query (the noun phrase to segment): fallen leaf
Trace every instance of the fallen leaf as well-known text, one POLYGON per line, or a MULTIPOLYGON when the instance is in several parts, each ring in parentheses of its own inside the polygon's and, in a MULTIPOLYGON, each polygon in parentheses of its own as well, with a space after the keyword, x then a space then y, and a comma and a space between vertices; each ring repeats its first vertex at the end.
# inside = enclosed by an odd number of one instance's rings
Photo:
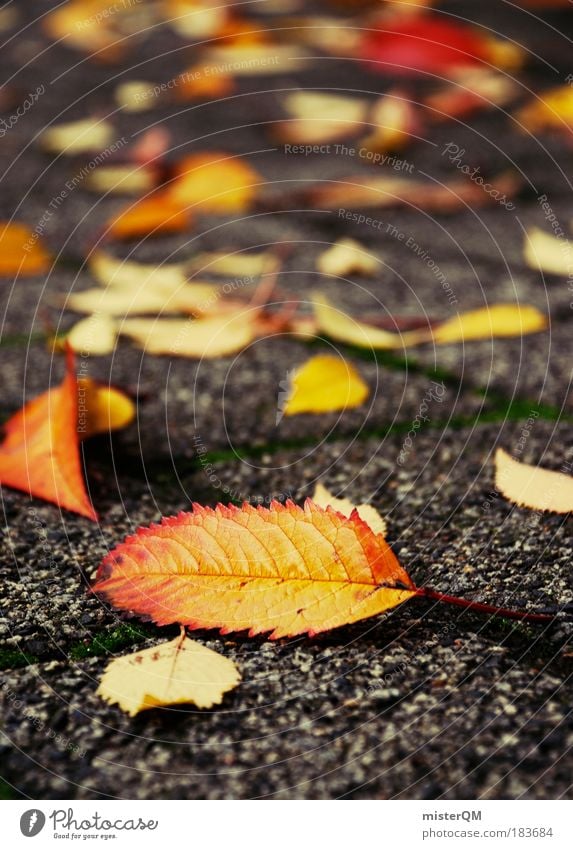
POLYGON ((438 122, 454 119, 465 119, 479 111, 496 106, 506 105, 516 97, 519 90, 517 85, 513 79, 507 75, 486 69, 470 69, 455 75, 454 79, 444 87, 426 97, 424 102, 432 112, 431 116, 433 120, 438 122))
POLYGON ((201 708, 208 708, 221 703, 225 693, 233 689, 239 684, 241 677, 234 663, 229 659, 195 641, 186 638, 184 633, 172 641, 112 660, 104 671, 97 694, 110 703, 115 704, 132 716, 147 709, 172 705, 192 703, 201 708))
POLYGON ((96 54, 103 60, 116 60, 122 55, 122 45, 118 44, 119 36, 113 25, 117 23, 117 17, 109 13, 110 5, 109 0, 72 0, 60 5, 46 16, 43 23, 46 32, 57 42, 62 42, 68 47, 91 54, 96 54))
POLYGON ((362 99, 327 93, 302 91, 290 93, 284 100, 285 109, 291 116, 288 121, 282 121, 272 127, 272 135, 282 142, 291 142, 297 144, 318 144, 345 137, 358 131, 367 114, 368 102, 362 99))
POLYGON ((259 174, 239 157, 220 152, 204 152, 191 155, 180 161, 175 170, 175 178, 166 191, 168 200, 182 209, 191 207, 205 213, 218 214, 236 213, 246 211, 255 197, 258 187, 262 180, 259 174))
POLYGON ((330 492, 320 481, 316 485, 312 500, 316 505, 325 509, 330 506, 335 510, 348 518, 352 517, 352 513, 356 510, 361 519, 368 525, 375 534, 380 534, 385 537, 387 530, 387 524, 385 520, 376 509, 370 504, 363 504, 355 505, 350 499, 334 497, 330 492))
POLYGON ((231 9, 219 0, 160 0, 163 7, 165 19, 171 28, 177 32, 182 37, 195 40, 202 40, 211 38, 220 34, 229 19, 231 9))
POLYGON ((79 446, 80 439, 79 430, 84 423, 78 407, 78 386, 74 368, 73 352, 69 349, 66 361, 66 373, 62 384, 49 390, 28 403, 4 425, 5 439, 0 445, 0 484, 26 492, 31 496, 47 501, 96 521, 97 517, 86 491, 82 471, 79 446))
POLYGON ((233 93, 237 87, 234 78, 228 74, 222 73, 215 75, 208 75, 201 66, 193 66, 181 74, 178 80, 178 84, 173 90, 176 100, 189 101, 200 100, 204 99, 209 100, 226 97, 233 93))
POLYGON ((258 331, 256 320, 257 310, 251 310, 228 315, 183 320, 179 319, 127 319, 122 323, 120 332, 134 340, 146 353, 150 354, 200 358, 215 358, 228 356, 241 350, 257 337, 258 331))
POLYGON ((108 221, 108 232, 112 237, 120 239, 128 239, 158 234, 183 232, 189 229, 191 219, 189 213, 184 209, 163 190, 151 196, 135 202, 108 221))
POLYGON ((565 514, 573 511, 573 479, 570 475, 541 468, 517 461, 502 449, 498 447, 495 457, 495 485, 504 497, 516 504, 530 509, 565 514))
POLYGON ((538 95, 516 113, 516 119, 526 129, 534 133, 545 130, 551 130, 566 134, 569 139, 573 128, 573 87, 568 84, 547 91, 538 95))
POLYGON ((331 304, 322 293, 313 293, 313 299, 317 328, 332 338, 345 343, 378 350, 388 350, 413 346, 425 343, 447 344, 503 337, 520 336, 545 330, 549 324, 546 315, 530 305, 498 304, 458 314, 451 319, 438 323, 431 327, 411 330, 400 333, 391 333, 353 318, 331 304))
POLYGON ((132 162, 145 166, 148 165, 154 165, 162 161, 170 147, 171 141, 171 135, 165 126, 155 126, 143 133, 136 144, 129 148, 129 155, 132 162))
POLYGON ((287 502, 286 506, 273 501, 269 509, 244 504, 242 508, 219 505, 214 509, 193 505, 193 510, 137 532, 107 556, 98 571, 94 589, 115 606, 149 618, 162 625, 178 622, 192 628, 220 628, 222 633, 249 629, 250 636, 271 632, 270 640, 306 633, 311 635, 382 613, 415 596, 417 590, 382 536, 375 533, 355 512, 350 519, 330 508, 322 509, 307 499, 304 509, 287 502))
POLYGON ((548 273, 573 277, 573 242, 561 237, 546 232, 534 226, 525 234, 524 249, 524 258, 529 267, 548 273))
POLYGON ((198 271, 203 274, 239 278, 243 277, 248 278, 258 277, 264 274, 270 274, 277 270, 280 264, 277 256, 270 251, 254 252, 239 252, 204 252, 197 255, 183 265, 189 274, 198 271))
POLYGON ((136 414, 136 406, 129 396, 121 390, 94 380, 90 378, 78 378, 78 393, 81 418, 80 440, 83 441, 97 435, 123 429, 133 422, 136 414))
POLYGON ((211 284, 191 283, 172 291, 160 287, 154 288, 148 284, 140 289, 115 286, 104 289, 98 287, 69 295, 62 298, 59 303, 66 308, 79 313, 95 313, 104 316, 154 315, 185 312, 193 314, 205 312, 219 297, 219 287, 211 284))
POLYGON ((116 323, 107 315, 102 313, 92 315, 76 323, 67 334, 66 338, 71 348, 83 357, 111 354, 115 348, 118 332, 116 323))
POLYGON ((378 274, 381 268, 381 263, 375 256, 367 251, 365 247, 355 240, 346 238, 338 241, 318 257, 317 268, 322 274, 342 277, 352 274, 361 274, 367 276, 374 276, 378 274))
POLYGON ((520 179, 515 173, 507 172, 489 180, 491 194, 469 179, 457 179, 443 183, 423 181, 385 174, 378 176, 351 175, 320 185, 314 185, 307 193, 307 201, 316 208, 327 209, 355 209, 363 207, 389 208, 404 205, 428 211, 450 213, 469 207, 475 208, 498 203, 501 196, 505 199, 513 197, 522 184, 520 179))
POLYGON ((295 370, 291 378, 291 390, 284 411, 284 415, 290 416, 302 413, 321 413, 351 409, 362 405, 369 395, 369 388, 353 365, 334 355, 316 355, 295 370))
POLYGON ((157 170, 151 167, 146 167, 130 165, 113 165, 99 167, 87 175, 85 179, 85 187, 89 190, 103 194, 126 195, 140 195, 150 192, 157 186, 159 177, 157 170))
POLYGON ((399 90, 392 90, 377 100, 373 105, 369 114, 368 121, 372 126, 372 130, 362 141, 363 146, 369 150, 377 153, 399 150, 415 139, 421 133, 421 121, 416 107, 409 97, 403 92, 399 90))
POLYGON ((416 15, 397 15, 381 19, 365 29, 359 51, 361 58, 367 61, 370 71, 386 74, 405 75, 431 74, 446 76, 460 69, 495 64, 501 67, 514 69, 522 63, 523 51, 511 43, 492 38, 484 31, 448 20, 444 17, 429 13, 416 15))
POLYGON ((88 261, 90 272, 102 286, 143 290, 148 288, 174 291, 187 283, 184 263, 146 264, 117 258, 101 250, 93 252, 88 261))
POLYGON ((46 273, 51 268, 51 258, 49 254, 44 248, 39 238, 25 225, 18 222, 0 221, 0 276, 6 277, 19 276, 31 276, 46 273))
POLYGON ((40 137, 40 143, 44 150, 53 153, 64 154, 70 156, 88 152, 100 151, 109 146, 113 139, 114 133, 113 127, 106 119, 88 118, 77 121, 56 125, 44 130, 40 137))
POLYGON ((114 98, 119 107, 124 111, 128 113, 135 113, 147 111, 153 107, 153 98, 149 95, 153 90, 153 84, 148 81, 138 80, 130 80, 120 83, 116 88, 114 94, 114 98))

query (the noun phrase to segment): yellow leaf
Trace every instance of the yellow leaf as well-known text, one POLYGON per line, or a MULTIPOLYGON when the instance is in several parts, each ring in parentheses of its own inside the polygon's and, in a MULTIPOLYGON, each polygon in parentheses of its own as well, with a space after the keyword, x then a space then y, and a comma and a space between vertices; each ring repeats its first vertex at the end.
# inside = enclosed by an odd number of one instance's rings
MULTIPOLYGON (((430 335, 437 344, 448 344, 454 342, 487 339, 494 337, 513 337, 541 331, 547 328, 548 324, 546 315, 531 305, 495 304, 491 306, 463 313, 433 328, 430 335)), ((426 341, 425 331, 413 331, 402 336, 406 338, 406 344, 411 340, 426 341)))
POLYGON ((170 27, 183 37, 197 40, 208 39, 219 34, 227 22, 231 10, 219 0, 162 0, 165 18, 170 27))
POLYGON ((234 663, 229 659, 186 637, 183 632, 181 636, 170 642, 115 659, 106 667, 97 694, 110 703, 119 705, 121 709, 133 716, 143 710, 171 705, 192 703, 201 708, 208 708, 221 703, 225 693, 233 689, 239 684, 241 677, 234 663))
POLYGON ((125 112, 132 113, 147 111, 153 107, 153 99, 149 94, 153 92, 154 84, 147 81, 137 80, 130 80, 120 84, 116 88, 114 94, 115 101, 125 112))
POLYGON ((370 253, 358 242, 352 239, 341 239, 324 252, 318 259, 317 268, 323 274, 335 276, 345 276, 351 274, 362 274, 366 276, 374 276, 380 271, 381 263, 375 256, 370 253))
POLYGON ((320 293, 313 293, 314 312, 318 331, 326 334, 333 339, 349 344, 375 349, 388 350, 401 345, 399 334, 390 333, 375 327, 368 325, 353 318, 331 304, 327 298, 320 293))
POLYGON ((220 276, 239 277, 257 277, 263 274, 270 274, 278 269, 279 265, 278 258, 270 251, 264 252, 250 252, 246 253, 240 252, 204 252, 197 255, 183 266, 189 273, 197 270, 205 274, 220 276))
POLYGON ((149 286, 139 289, 116 286, 107 289, 95 288, 72 294, 61 301, 62 305, 71 310, 81 313, 98 313, 104 316, 119 316, 153 314, 170 314, 182 312, 195 314, 207 311, 212 304, 218 302, 218 286, 205 283, 194 283, 185 285, 174 291, 149 286))
POLYGON ((28 276, 40 274, 48 271, 51 264, 51 258, 36 235, 25 225, 17 222, 0 221, 0 276, 10 276, 17 275, 28 276))
POLYGON ((87 439, 95 435, 125 428, 135 419, 136 408, 134 402, 124 392, 111 386, 100 383, 89 378, 78 378, 78 430, 82 440, 87 439))
POLYGON ((322 413, 358 407, 366 400, 369 394, 369 388, 355 368, 340 358, 332 355, 318 355, 313 357, 295 371, 292 377, 292 389, 284 411, 287 416, 303 413, 322 413))
POLYGON ((109 354, 115 349, 118 331, 116 323, 108 316, 104 314, 96 314, 81 320, 68 332, 67 339, 73 350, 83 357, 109 354))
POLYGON ((227 356, 243 349, 257 336, 256 311, 252 310, 248 313, 243 311, 235 314, 185 320, 127 319, 121 324, 121 333, 130 337, 144 350, 150 354, 177 356, 196 358, 213 358, 227 356))
POLYGON ((113 128, 106 119, 88 118, 81 120, 58 125, 49 128, 43 132, 40 138, 40 143, 45 150, 52 153, 62 153, 66 155, 74 155, 97 150, 101 151, 109 145, 113 138, 113 128))
POLYGON ((365 147, 374 152, 382 152, 401 149, 412 140, 416 140, 415 133, 418 128, 418 120, 415 106, 406 95, 399 91, 393 91, 378 99, 374 104, 369 116, 369 122, 373 125, 371 133, 361 142, 365 147))
POLYGON ((533 132, 545 129, 552 129, 567 132, 569 128, 573 127, 573 86, 565 85, 550 90, 535 98, 518 112, 516 117, 526 128, 533 132))
POLYGON ((330 492, 320 481, 316 486, 312 499, 314 503, 323 508, 331 507, 349 519, 355 509, 360 518, 365 521, 374 533, 385 536, 387 531, 387 525, 385 520, 373 506, 369 504, 365 504, 355 505, 350 499, 334 497, 330 492))
POLYGON ((157 186, 157 175, 153 168, 130 165, 113 165, 98 168, 91 172, 85 179, 85 185, 89 190, 103 194, 126 195, 139 195, 147 193, 157 186))
POLYGON ((535 227, 526 232, 524 247, 524 258, 529 267, 544 272, 567 276, 573 276, 573 242, 545 232, 535 227))
POLYGON ((565 514, 573 511, 573 478, 569 475, 522 463, 514 459, 502 449, 498 448, 495 457, 495 481, 497 489, 509 500, 521 506, 531 509, 565 514))
POLYGON ((204 152, 191 155, 182 160, 177 166, 175 179, 166 191, 169 201, 181 208, 196 207, 202 212, 220 214, 245 211, 255 197, 258 185, 262 182, 262 178, 253 168, 238 157, 220 152, 204 152))
POLYGON ((104 286, 134 288, 141 290, 147 287, 174 291, 187 282, 183 264, 144 264, 127 260, 122 260, 100 250, 92 254, 89 260, 89 269, 99 283, 104 286))
POLYGON ((273 128, 273 135, 282 141, 303 144, 317 144, 342 137, 357 130, 366 117, 368 103, 364 100, 319 92, 300 91, 289 94, 285 99, 285 107, 291 116, 291 120, 280 122, 273 128))

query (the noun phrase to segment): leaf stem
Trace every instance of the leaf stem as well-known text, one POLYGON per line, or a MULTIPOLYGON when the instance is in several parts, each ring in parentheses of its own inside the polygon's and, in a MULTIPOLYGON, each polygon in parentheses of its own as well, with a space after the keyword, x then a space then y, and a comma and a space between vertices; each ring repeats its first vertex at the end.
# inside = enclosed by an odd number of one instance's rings
POLYGON ((551 613, 536 613, 511 609, 469 600, 445 594, 428 587, 417 588, 416 593, 418 597, 429 599, 442 603, 450 604, 481 613, 502 616, 506 618, 531 622, 547 622, 555 620, 556 615, 551 613))

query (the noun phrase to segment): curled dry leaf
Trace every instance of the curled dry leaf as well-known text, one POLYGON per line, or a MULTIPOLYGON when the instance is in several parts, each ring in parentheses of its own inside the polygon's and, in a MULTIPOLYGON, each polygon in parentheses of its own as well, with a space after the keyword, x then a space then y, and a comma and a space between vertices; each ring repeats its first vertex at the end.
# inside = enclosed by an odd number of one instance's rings
POLYGON ((0 483, 94 520, 98 518, 90 502, 83 479, 79 445, 80 441, 103 431, 127 426, 133 418, 135 413, 134 404, 120 391, 88 379, 76 380, 73 350, 68 346, 66 358, 66 372, 63 382, 29 402, 5 424, 5 438, 0 447, 0 483))
POLYGON ((518 505, 531 509, 565 514, 573 511, 573 478, 568 474, 557 472, 526 464, 516 460, 499 447, 495 456, 495 485, 504 497, 518 505))
POLYGON ((526 232, 524 244, 524 258, 529 267, 548 273, 566 276, 573 276, 573 242, 561 237, 546 232, 535 227, 526 232))
POLYGON ((93 590, 116 606, 150 618, 158 624, 178 622, 192 628, 220 628, 222 633, 248 629, 251 636, 270 632, 271 639, 306 633, 310 635, 379 614, 415 596, 417 590, 382 536, 374 533, 355 511, 349 519, 331 508, 323 509, 307 500, 304 507, 273 502, 269 508, 218 506, 214 509, 194 505, 192 513, 184 513, 142 530, 109 553, 99 568, 93 590))
MULTIPOLYGON (((117 323, 101 311, 80 321, 67 333, 66 339, 73 350, 80 353, 82 357, 104 355, 111 353, 115 348, 118 332, 117 323)), ((102 290, 97 290, 100 294, 102 290)))
POLYGON ((387 532, 387 525, 385 520, 375 508, 370 504, 363 504, 355 505, 350 499, 334 497, 330 492, 320 481, 316 486, 312 499, 315 504, 325 509, 330 506, 335 510, 348 518, 350 518, 355 509, 361 519, 368 525, 375 534, 380 534, 385 536, 387 532))
POLYGON ((174 180, 165 191, 170 202, 182 209, 193 208, 205 213, 222 214, 243 212, 250 206, 262 181, 261 176, 249 165, 240 158, 221 152, 204 152, 191 155, 180 161, 176 168, 174 180))
POLYGON ((121 324, 120 332, 134 340, 142 349, 151 354, 199 358, 215 358, 231 355, 241 350, 257 337, 259 330, 257 323, 257 311, 251 309, 225 315, 185 320, 175 319, 127 319, 121 324))
POLYGON ((345 276, 351 274, 361 274, 367 276, 374 276, 380 271, 381 265, 380 261, 355 239, 341 239, 320 255, 317 261, 317 268, 322 274, 336 276, 345 276))
POLYGON ((77 121, 56 125, 47 129, 41 134, 40 143, 44 150, 52 153, 63 154, 72 156, 83 153, 103 150, 111 144, 114 133, 112 125, 105 119, 88 118, 77 121))
POLYGON ((200 708, 208 708, 221 703, 225 693, 233 689, 239 684, 241 677, 235 665, 231 660, 186 637, 184 630, 181 636, 172 641, 112 660, 104 671, 97 694, 110 703, 119 705, 121 709, 133 716, 141 711, 157 707, 191 703, 200 708))
POLYGON ((322 413, 354 408, 363 404, 369 395, 369 388, 355 367, 335 355, 316 355, 294 371, 291 377, 291 390, 284 411, 286 416, 304 413, 322 413))
POLYGON ((47 272, 51 265, 51 258, 39 239, 27 226, 19 222, 0 221, 0 276, 6 277, 19 276, 31 276, 47 272))
POLYGON ((425 343, 446 344, 490 339, 496 337, 514 337, 542 331, 548 327, 547 316, 531 305, 497 304, 459 314, 452 318, 428 328, 423 328, 397 333, 391 333, 353 318, 331 304, 322 293, 313 293, 314 309, 318 330, 339 341, 373 349, 386 350, 413 346, 425 343))

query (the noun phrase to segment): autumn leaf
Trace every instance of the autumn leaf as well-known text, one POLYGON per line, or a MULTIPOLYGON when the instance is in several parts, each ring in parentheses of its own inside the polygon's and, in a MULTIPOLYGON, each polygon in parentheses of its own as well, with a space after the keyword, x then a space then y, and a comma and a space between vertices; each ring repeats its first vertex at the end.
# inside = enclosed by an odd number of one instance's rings
POLYGON ((181 636, 172 641, 112 660, 104 671, 97 694, 111 704, 118 704, 121 709, 133 716, 142 711, 152 708, 191 703, 200 708, 208 708, 221 703, 225 693, 233 689, 239 684, 241 677, 234 663, 216 652, 186 637, 184 630, 181 636))
POLYGON ((278 257, 270 251, 250 252, 227 252, 217 251, 215 252, 201 252, 183 265, 187 273, 194 273, 198 271, 203 274, 227 277, 241 277, 250 278, 273 273, 278 270, 280 263, 278 257))
POLYGON ((341 95, 319 92, 298 91, 291 93, 285 98, 284 105, 290 116, 289 120, 281 121, 272 127, 272 134, 278 141, 299 144, 319 144, 333 140, 344 138, 358 131, 367 114, 369 104, 363 99, 347 97, 341 95))
POLYGON ((157 186, 159 178, 157 170, 151 167, 127 164, 129 165, 118 165, 102 166, 89 173, 85 179, 85 187, 91 191, 108 195, 140 195, 150 192, 157 186))
POLYGON ((339 341, 371 349, 386 350, 409 347, 425 343, 448 344, 503 337, 514 337, 545 330, 548 325, 548 317, 533 306, 513 304, 496 304, 458 314, 451 319, 438 323, 431 327, 411 330, 400 333, 392 333, 353 318, 331 304, 322 293, 313 293, 314 309, 318 330, 339 341))
POLYGON ((89 379, 76 380, 73 351, 69 347, 66 359, 66 373, 62 384, 42 394, 27 404, 5 424, 5 439, 0 445, 0 483, 84 516, 95 521, 97 517, 87 494, 82 473, 79 444, 81 440, 103 431, 126 426, 134 417, 134 405, 123 393, 89 379))
POLYGON ((68 331, 66 339, 73 350, 85 356, 100 356, 110 354, 115 348, 118 332, 116 322, 106 314, 101 313, 90 316, 78 322, 68 331))
POLYGON ((258 336, 257 311, 252 309, 225 314, 186 320, 176 319, 127 319, 122 322, 120 332, 134 340, 143 350, 150 354, 198 358, 214 358, 228 356, 241 350, 258 336))
POLYGON ((369 122, 372 126, 371 132, 362 140, 362 144, 369 150, 378 153, 388 151, 399 150, 420 135, 421 129, 421 122, 417 109, 405 93, 400 90, 394 90, 389 92, 375 102, 369 114, 369 122))
POLYGON ((211 151, 193 154, 180 161, 176 168, 173 181, 165 191, 169 202, 178 206, 182 209, 192 208, 205 213, 218 214, 237 213, 245 211, 255 198, 258 186, 262 183, 262 178, 254 169, 240 158, 221 152, 211 151))
POLYGON ((537 96, 516 113, 516 119, 528 130, 534 133, 544 130, 551 130, 566 134, 570 138, 573 127, 573 87, 568 84, 547 91, 537 96))
POLYGON ((131 204, 107 222, 109 236, 119 239, 127 239, 167 233, 178 233, 188 230, 191 220, 189 212, 181 207, 181 204, 172 199, 165 191, 159 191, 152 195, 131 204))
POLYGON ((19 222, 0 221, 0 276, 6 277, 21 276, 32 276, 47 272, 51 265, 51 258, 39 239, 27 226, 19 222))
POLYGON ((369 69, 379 73, 397 75, 435 74, 445 76, 463 68, 486 66, 490 63, 513 69, 522 63, 522 51, 510 43, 492 38, 484 31, 457 23, 435 14, 415 15, 393 16, 365 29, 359 51, 361 58, 368 61, 369 69))
POLYGON ((507 75, 486 69, 470 69, 456 74, 453 81, 426 97, 424 101, 431 111, 431 118, 437 122, 454 119, 465 119, 484 109, 506 105, 517 96, 518 87, 514 80, 507 75))
POLYGON ((333 496, 330 492, 320 481, 316 485, 312 500, 318 506, 324 508, 331 507, 335 510, 348 518, 352 517, 352 513, 356 510, 359 516, 371 529, 376 534, 386 535, 387 529, 387 525, 385 520, 375 508, 370 504, 363 504, 355 505, 349 498, 340 498, 333 496))
POLYGON ((375 276, 380 270, 382 266, 380 261, 356 240, 346 238, 339 240, 320 255, 317 261, 317 269, 324 274, 334 276, 344 276, 352 274, 362 274, 366 276, 375 276))
POLYGON ((363 404, 369 395, 369 388, 354 366, 337 356, 329 355, 317 355, 308 360, 291 375, 291 390, 283 414, 289 416, 302 413, 322 413, 355 408, 363 404))
POLYGON ((269 508, 245 504, 241 507, 219 505, 214 509, 195 504, 192 512, 161 520, 162 524, 140 529, 109 553, 98 569, 93 591, 117 607, 147 618, 162 626, 177 622, 192 629, 219 628, 222 634, 248 629, 250 637, 268 633, 271 640, 303 634, 315 634, 381 614, 416 596, 479 611, 534 621, 548 621, 550 615, 509 610, 450 596, 426 587, 417 588, 390 549, 382 534, 374 532, 355 510, 348 517, 329 506, 325 509, 307 499, 303 509, 292 503, 272 502, 269 508))
POLYGON ((307 500, 304 509, 292 504, 273 503, 270 508, 219 506, 215 509, 194 505, 193 512, 162 520, 162 524, 139 530, 105 558, 97 573, 94 591, 106 597, 115 606, 144 615, 161 625, 178 622, 192 628, 220 628, 222 633, 248 629, 251 636, 271 631, 270 639, 306 633, 310 635, 381 613, 415 596, 415 587, 381 535, 376 535, 358 515, 348 518, 331 509, 322 509, 307 500))
POLYGON ((71 294, 61 299, 60 303, 68 309, 82 313, 99 313, 102 317, 111 316, 178 313, 182 312, 196 314, 207 311, 209 304, 218 302, 219 287, 213 284, 197 283, 181 285, 177 290, 170 291, 159 286, 155 287, 148 284, 139 289, 111 285, 108 289, 94 288, 71 294))
POLYGON ((149 288, 167 291, 174 291, 187 282, 184 263, 147 264, 117 258, 99 249, 90 255, 88 262, 90 272, 102 286, 119 287, 130 289, 136 288, 141 291, 149 288))
POLYGON ((525 234, 524 249, 524 257, 528 266, 546 273, 568 276, 573 276, 573 242, 565 238, 550 234, 534 226, 525 234))
POLYGON ((516 504, 530 509, 565 514, 573 511, 573 479, 570 475, 526 464, 514 459, 502 449, 498 447, 495 457, 495 485, 504 497, 516 504))
POLYGON ((103 150, 112 142, 114 133, 112 125, 106 119, 88 118, 81 120, 53 126, 45 130, 40 137, 41 146, 48 152, 71 156, 83 153, 103 150))
MULTIPOLYGON (((120 34, 113 29, 118 17, 109 13, 110 5, 108 0, 71 0, 60 5, 46 16, 43 24, 46 31, 57 43, 62 42, 67 46, 91 54, 97 54, 97 58, 114 61, 120 57, 124 48, 119 43, 120 34)), ((127 5, 119 7, 117 11, 128 9, 127 5)))
POLYGON ((507 172, 490 179, 491 194, 469 179, 455 179, 449 182, 431 182, 384 174, 380 176, 346 175, 335 181, 328 181, 312 186, 307 192, 307 202, 317 208, 326 209, 388 208, 406 206, 441 213, 451 213, 469 206, 474 208, 495 204, 500 197, 512 198, 521 186, 520 178, 511 172, 507 172))
POLYGON ((204 74, 209 75, 216 75, 220 67, 232 68, 234 77, 248 76, 260 76, 291 73, 304 69, 309 63, 310 58, 307 52, 295 45, 287 44, 239 44, 227 44, 207 50, 202 56, 204 74))

